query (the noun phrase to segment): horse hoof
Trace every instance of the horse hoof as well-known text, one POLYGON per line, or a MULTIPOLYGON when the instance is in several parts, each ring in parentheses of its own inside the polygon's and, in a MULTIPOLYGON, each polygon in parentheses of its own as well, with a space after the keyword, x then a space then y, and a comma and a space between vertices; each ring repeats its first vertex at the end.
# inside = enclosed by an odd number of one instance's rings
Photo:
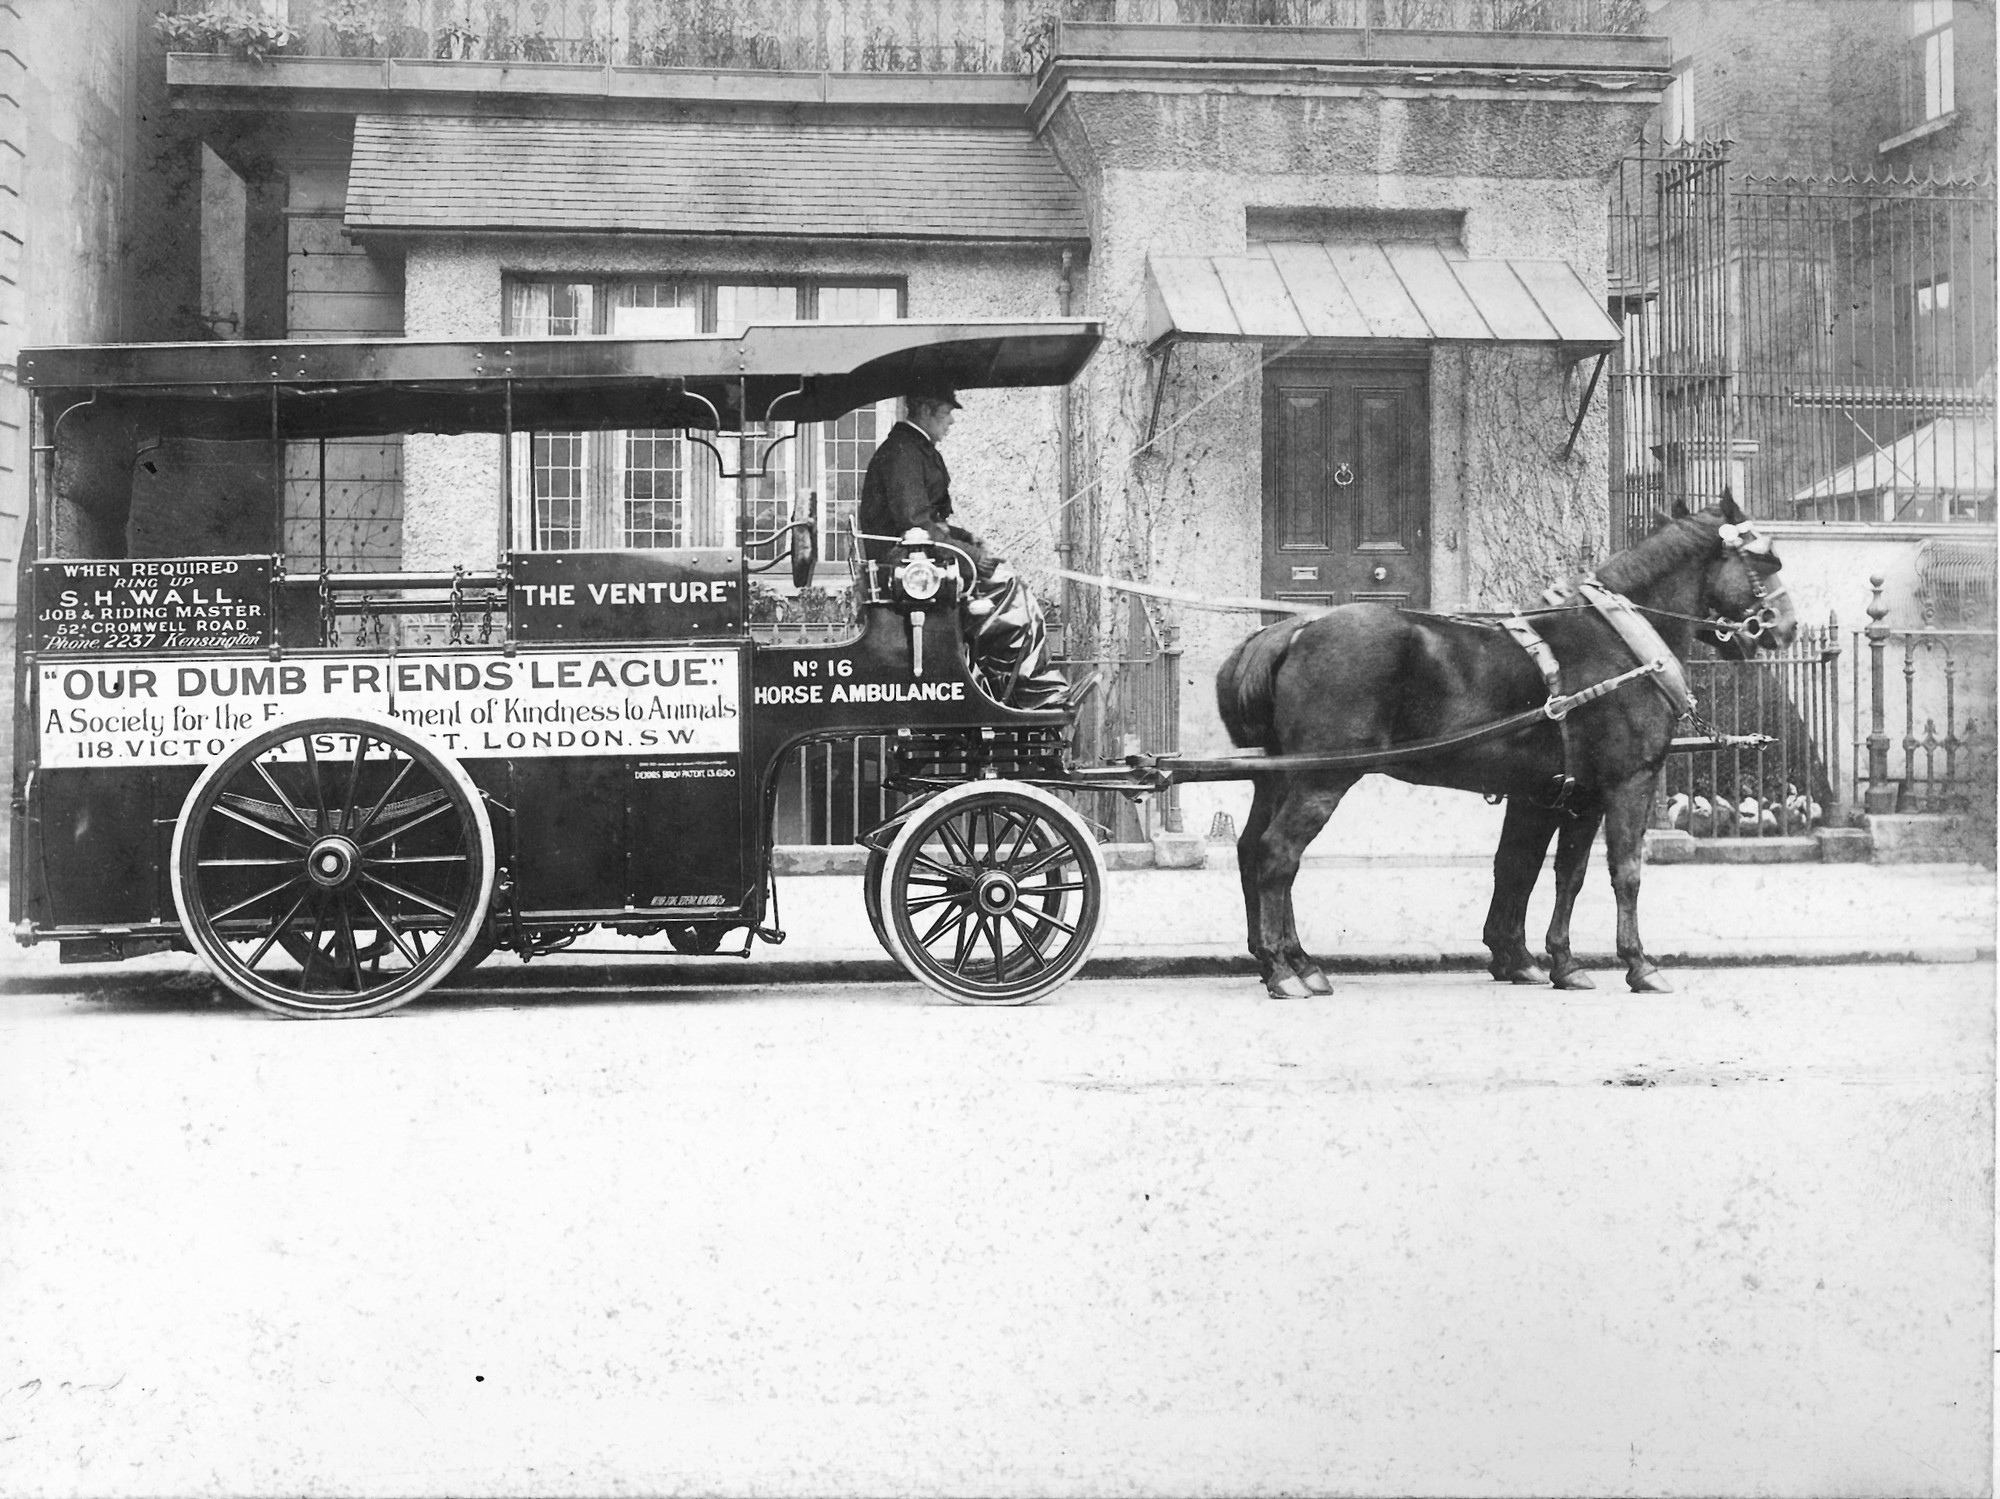
POLYGON ((1557 968, 1552 972, 1550 981, 1557 990, 1594 990, 1595 984, 1588 973, 1579 968, 1557 968))
POLYGON ((1307 969, 1301 976, 1308 991, 1315 996, 1325 996, 1334 993, 1334 988, 1326 974, 1315 965, 1307 969))
POLYGON ((1267 993, 1272 999, 1287 1000, 1299 1000, 1312 997, 1313 992, 1304 979, 1293 973, 1286 972, 1267 981, 1267 993))
POLYGON ((1657 969, 1649 969, 1643 972, 1628 975, 1628 985, 1634 993, 1674 993, 1672 985, 1663 977, 1657 969))
POLYGON ((1550 975, 1532 961, 1509 967, 1496 966, 1490 970, 1495 981, 1521 985, 1542 985, 1550 982, 1550 975))

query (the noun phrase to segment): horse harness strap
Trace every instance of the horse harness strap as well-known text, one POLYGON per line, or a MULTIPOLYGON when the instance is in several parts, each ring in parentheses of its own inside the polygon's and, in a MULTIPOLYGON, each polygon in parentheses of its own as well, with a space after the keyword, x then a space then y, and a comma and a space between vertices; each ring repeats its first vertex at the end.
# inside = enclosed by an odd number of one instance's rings
POLYGON ((1639 679, 1650 678, 1679 716, 1693 705, 1680 665, 1659 635, 1626 598, 1603 587, 1593 577, 1579 580, 1575 589, 1614 630, 1639 662, 1635 667, 1567 695, 1561 691, 1560 664, 1550 646, 1524 615, 1518 612, 1499 621, 1501 628, 1527 653, 1543 677, 1549 695, 1540 712, 1560 727, 1565 769, 1554 798, 1555 807, 1565 807, 1575 788, 1574 755, 1568 720, 1570 712, 1639 679))
POLYGON ((1577 591, 1609 624, 1649 674, 1678 718, 1693 707, 1693 698, 1681 666, 1654 627, 1628 599, 1602 586, 1593 576, 1578 580, 1577 591))
POLYGON ((1525 651, 1541 673, 1547 688, 1548 698, 1539 711, 1558 725, 1562 744, 1563 772, 1553 798, 1553 806, 1565 807, 1575 788, 1574 757, 1567 715, 1573 704, 1561 693, 1560 664, 1548 643, 1525 617, 1518 612, 1500 621, 1500 626, 1525 651))

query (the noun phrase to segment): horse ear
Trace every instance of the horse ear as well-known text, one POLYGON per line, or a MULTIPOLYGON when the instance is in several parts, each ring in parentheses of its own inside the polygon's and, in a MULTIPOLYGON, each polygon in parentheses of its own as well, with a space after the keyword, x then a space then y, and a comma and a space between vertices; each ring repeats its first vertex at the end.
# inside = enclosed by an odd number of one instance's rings
POLYGON ((1691 513, 1684 499, 1676 498, 1669 512, 1670 518, 1674 519, 1685 518, 1691 513))
POLYGON ((1747 517, 1736 502, 1729 487, 1724 486, 1718 508, 1724 523, 1733 525, 1742 523, 1747 517))

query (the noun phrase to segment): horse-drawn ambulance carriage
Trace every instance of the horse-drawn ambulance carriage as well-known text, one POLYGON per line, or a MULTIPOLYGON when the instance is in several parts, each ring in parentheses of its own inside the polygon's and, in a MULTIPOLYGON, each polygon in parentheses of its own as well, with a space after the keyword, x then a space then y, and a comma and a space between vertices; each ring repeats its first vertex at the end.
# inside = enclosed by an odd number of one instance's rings
POLYGON ((196 344, 26 350, 18 370, 33 399, 35 478, 20 584, 11 913, 20 942, 56 941, 69 961, 192 949, 240 996, 286 1016, 370 1015, 401 1005, 501 948, 532 958, 602 928, 698 955, 778 939, 771 867, 778 771, 787 754, 813 741, 882 733, 899 810, 867 835, 866 912, 883 944, 916 979, 965 1004, 1024 1004, 1060 986, 1085 964, 1102 919, 1104 868, 1093 829, 1057 791, 1158 791, 1175 780, 1253 778, 1259 788, 1238 849, 1251 949, 1274 996, 1326 992, 1326 979, 1298 941, 1289 897, 1299 855, 1356 777, 1374 771, 1508 798, 1488 940, 1497 979, 1586 984, 1568 953, 1568 919, 1594 829, 1605 824, 1629 982, 1663 988, 1637 938, 1638 843, 1655 778, 1687 702, 1677 665, 1699 633, 1740 652, 1790 637, 1792 619, 1769 547, 1730 502, 1674 519, 1533 619, 1445 619, 1359 604, 1261 630, 1223 668, 1218 705, 1243 757, 1082 767, 1072 755, 1073 701, 1025 711, 968 655, 957 608, 975 559, 918 529, 856 570, 857 618, 847 638, 809 646, 759 638, 747 614, 751 568, 792 562, 797 582, 810 575, 819 523, 810 500, 769 533, 706 549, 540 550, 514 544, 532 467, 509 458, 521 433, 678 430, 722 459, 725 432, 759 475, 785 424, 824 422, 916 387, 993 388, 1067 383, 1099 341, 1094 323, 1062 322, 765 326, 729 338, 196 344), (498 566, 366 573, 327 566, 327 442, 364 435, 493 433, 491 488, 450 496, 462 513, 492 513, 498 566), (1553 974, 1538 969, 1521 935, 1528 890, 1559 833, 1553 974), (300 485, 293 457, 317 452, 318 565, 299 566, 300 485))
POLYGON ((498 567, 367 573, 329 571, 322 518, 318 567, 281 556, 285 453, 316 455, 323 518, 328 440, 380 434, 682 429, 722 458, 714 434, 830 420, 927 379, 972 388, 1060 384, 1072 378, 1099 340, 1094 324, 1065 322, 754 327, 738 338, 224 343, 27 350, 19 374, 33 396, 38 465, 21 577, 11 915, 21 942, 56 941, 73 961, 192 948, 236 994, 285 1015, 361 1015, 389 1010, 498 948, 532 956, 602 927, 696 954, 771 939, 773 810, 780 761, 804 742, 865 733, 891 734, 898 783, 925 802, 874 832, 867 907, 886 946, 923 983, 966 1003, 1031 1001, 1076 973, 1100 924, 1102 861, 1087 823, 1032 781, 1063 778, 1070 712, 1014 710, 970 665, 957 631, 958 562, 943 545, 911 545, 858 577, 861 617, 847 640, 801 646, 758 640, 746 613, 754 552, 809 575, 818 522, 809 502, 773 534, 706 550, 518 550, 519 463, 499 462, 498 567), (264 546, 204 548, 203 536, 249 531, 264 546), (193 445, 203 462, 177 480, 163 469, 193 445), (215 514, 218 489, 252 516, 215 514))

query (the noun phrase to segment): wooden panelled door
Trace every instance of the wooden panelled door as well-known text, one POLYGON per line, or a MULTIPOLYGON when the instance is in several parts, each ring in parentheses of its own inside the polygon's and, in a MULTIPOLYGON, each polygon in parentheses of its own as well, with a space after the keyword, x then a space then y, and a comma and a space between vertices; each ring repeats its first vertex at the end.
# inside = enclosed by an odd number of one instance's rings
POLYGON ((1263 597, 1328 605, 1367 601, 1423 607, 1428 604, 1430 514, 1427 367, 1422 361, 1277 360, 1265 371, 1263 417, 1263 597))

